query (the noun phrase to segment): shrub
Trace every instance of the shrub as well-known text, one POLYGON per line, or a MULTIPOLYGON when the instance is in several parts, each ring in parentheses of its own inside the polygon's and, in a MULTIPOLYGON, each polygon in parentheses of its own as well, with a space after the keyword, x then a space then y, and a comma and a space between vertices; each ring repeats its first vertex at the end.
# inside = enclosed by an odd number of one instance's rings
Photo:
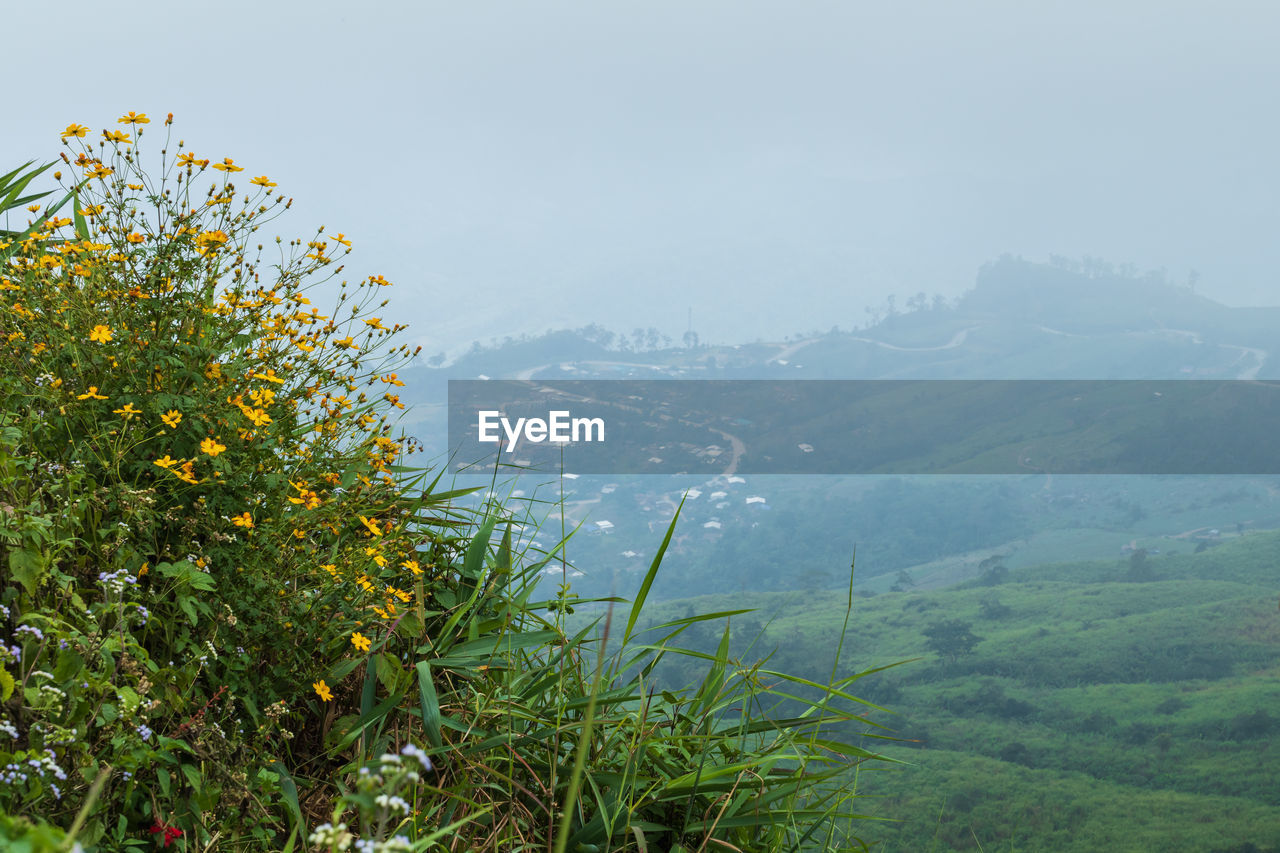
MULTIPOLYGON (((349 239, 321 228, 306 239, 266 239, 261 229, 291 205, 265 175, 240 184, 235 161, 200 158, 167 136, 153 171, 142 164, 148 117, 129 113, 94 146, 79 124, 65 130, 66 196, 0 242, 0 509, 4 517, 0 614, 0 815, 38 815, 34 825, 5 818, 4 830, 110 850, 189 844, 191 849, 340 848, 359 837, 365 849, 596 848, 729 844, 745 849, 854 843, 846 792, 835 777, 873 754, 827 737, 832 724, 850 721, 854 675, 824 686, 731 659, 727 632, 714 654, 684 652, 670 645, 702 615, 666 624, 659 639, 642 643, 633 632, 644 594, 613 644, 608 623, 568 630, 566 618, 580 603, 565 584, 551 601, 536 601, 537 581, 554 556, 520 551, 509 511, 493 505, 471 516, 451 508, 457 495, 407 463, 416 445, 395 432, 400 367, 416 352, 392 343, 401 326, 383 324, 382 276, 342 280, 349 239), (705 677, 684 691, 653 693, 652 668, 672 652, 701 659, 705 677), (772 709, 801 700, 804 713, 777 719, 772 709)), ((39 197, 20 194, 37 171, 0 177, 8 207, 39 197)))

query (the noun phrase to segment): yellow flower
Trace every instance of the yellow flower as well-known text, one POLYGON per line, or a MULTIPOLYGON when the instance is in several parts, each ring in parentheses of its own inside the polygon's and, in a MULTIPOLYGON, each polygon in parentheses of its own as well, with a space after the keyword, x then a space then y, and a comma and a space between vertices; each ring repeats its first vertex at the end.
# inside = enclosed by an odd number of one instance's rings
POLYGON ((364 526, 370 531, 372 536, 381 536, 382 532, 376 523, 372 521, 368 518, 360 514, 359 519, 364 526))
POLYGON ((131 138, 126 134, 119 131, 108 131, 104 130, 103 133, 104 138, 108 141, 118 143, 122 142, 126 144, 131 144, 131 138))
POLYGON ((200 161, 194 153, 186 152, 178 155, 177 162, 181 165, 196 166, 208 161, 200 161))
POLYGON ((253 373, 251 378, 268 381, 279 384, 283 384, 284 380, 276 375, 274 370, 269 368, 263 373, 253 373))
POLYGON ((224 158, 223 162, 219 164, 214 164, 213 169, 226 172, 236 172, 243 171, 243 167, 235 166, 232 158, 224 158))
POLYGON ((332 701, 333 695, 329 687, 328 687, 323 679, 313 683, 313 688, 320 699, 326 702, 332 701))
POLYGON ((178 464, 178 460, 173 460, 167 453, 165 456, 159 459, 155 460, 154 464, 163 468, 168 469, 177 464, 178 464))
POLYGON ((194 475, 193 461, 187 461, 182 466, 180 472, 174 472, 177 477, 185 482, 193 484, 197 484, 199 481, 194 475))
POLYGON ((247 528, 253 528, 254 524, 253 520, 249 512, 245 511, 241 515, 231 518, 232 522, 235 526, 247 528))
POLYGON ((211 457, 215 457, 226 450, 226 446, 218 443, 216 439, 211 437, 203 440, 200 445, 200 451, 211 457))
POLYGON ((171 410, 161 416, 161 420, 171 429, 176 429, 182 418, 182 414, 176 410, 171 410))
POLYGON ((146 124, 151 122, 145 113, 136 113, 130 110, 127 114, 118 119, 118 123, 137 124, 146 124))
POLYGON ((369 652, 371 645, 371 641, 360 633, 356 632, 351 635, 351 643, 359 650, 363 652, 369 652))
POLYGON ((250 184, 261 186, 265 188, 274 187, 278 185, 274 182, 270 181, 267 176, 260 176, 250 180, 250 184))
POLYGON ((91 205, 84 208, 79 211, 80 214, 87 217, 93 217, 101 213, 105 206, 101 204, 96 205, 91 205))
POLYGON ((62 132, 61 137, 65 139, 71 136, 81 138, 85 136, 89 129, 85 126, 76 123, 72 123, 62 132))
POLYGON ((365 555, 372 557, 375 562, 381 567, 385 566, 387 562, 386 558, 384 557, 376 547, 367 547, 364 551, 365 555))
POLYGON ((341 244, 348 247, 351 247, 351 241, 345 238, 345 233, 339 232, 338 236, 329 235, 331 239, 332 239, 341 244))
POLYGON ((317 493, 309 490, 298 484, 292 484, 300 491, 301 497, 289 497, 288 500, 292 503, 302 505, 307 509, 314 509, 321 505, 321 501, 317 493))
POLYGON ((142 234, 137 232, 129 233, 126 238, 129 243, 135 244, 139 244, 145 241, 146 237, 142 234))
POLYGON ((374 329, 381 330, 386 330, 382 323, 381 318, 376 317, 369 320, 365 320, 364 323, 374 329))
POLYGON ((102 179, 114 173, 114 169, 97 163, 92 169, 86 166, 86 175, 91 178, 102 179))
POLYGON ((423 572, 417 561, 408 560, 401 563, 401 566, 409 570, 416 575, 421 575, 423 572))
POLYGON ((113 411, 116 414, 121 414, 128 418, 134 415, 140 414, 140 410, 135 409, 132 403, 126 403, 124 407, 113 411))
POLYGON ((220 230, 203 232, 194 239, 198 252, 202 254, 220 247, 224 245, 228 242, 229 238, 227 234, 220 230))
POLYGON ((77 400, 93 399, 100 400, 104 400, 108 397, 98 394, 98 386, 90 386, 88 392, 77 396, 77 400))
POLYGON ((343 339, 334 341, 334 345, 341 348, 354 348, 353 337, 347 337, 343 339))
POLYGON ((105 343, 112 340, 113 332, 108 326, 99 324, 92 329, 89 336, 91 341, 101 343, 105 343))
POLYGON ((263 426, 272 423, 272 419, 263 409, 257 409, 242 405, 241 410, 245 417, 249 419, 255 426, 263 426))

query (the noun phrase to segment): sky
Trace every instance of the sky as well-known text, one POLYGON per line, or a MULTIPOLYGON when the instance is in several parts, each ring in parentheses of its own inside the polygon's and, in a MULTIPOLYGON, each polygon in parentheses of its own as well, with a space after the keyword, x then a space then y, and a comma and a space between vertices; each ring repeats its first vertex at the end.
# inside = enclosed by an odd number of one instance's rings
POLYGON ((1273 43, 1280 7, 1267 2, 1011 2, 758 2, 754 0, 474 3, 226 2, 211 6, 138 0, 120 7, 74 2, 5 5, 10 84, 0 144, 4 169, 58 156, 60 131, 73 120, 99 131, 128 110, 175 116, 174 129, 200 157, 233 158, 295 198, 292 212, 275 223, 284 236, 302 236, 322 224, 354 239, 348 269, 392 279, 395 318, 428 353, 459 350, 471 342, 596 323, 620 331, 652 326, 678 340, 690 322, 705 341, 731 343, 867 323, 867 307, 920 292, 953 297, 970 288, 981 265, 1009 252, 1033 260, 1091 256, 1184 280, 1195 270, 1198 291, 1231 305, 1280 304, 1280 159, 1280 55, 1273 43))

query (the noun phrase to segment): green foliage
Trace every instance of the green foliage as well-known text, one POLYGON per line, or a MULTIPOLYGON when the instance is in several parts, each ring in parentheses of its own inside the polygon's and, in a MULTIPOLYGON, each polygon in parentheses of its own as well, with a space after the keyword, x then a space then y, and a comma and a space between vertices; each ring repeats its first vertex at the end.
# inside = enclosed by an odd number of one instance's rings
POLYGON ((959 657, 970 654, 977 643, 982 639, 972 633, 970 624, 957 619, 950 619, 933 623, 926 628, 924 633, 928 640, 926 648, 954 663, 959 657))
MULTIPOLYGON (((1280 804, 1273 771, 1280 689, 1274 679, 1280 627, 1275 615, 1274 560, 1280 533, 1254 533, 1199 555, 1149 557, 1164 579, 1145 583, 1116 583, 1116 561, 1019 567, 999 589, 999 618, 989 618, 996 604, 992 589, 977 585, 858 599, 849 631, 850 664, 866 666, 928 651, 928 628, 946 620, 981 626, 982 642, 952 664, 911 663, 866 684, 862 698, 895 708, 893 717, 872 715, 905 743, 883 743, 883 753, 910 764, 890 769, 868 766, 857 777, 858 792, 877 799, 876 813, 895 819, 866 832, 887 850, 1015 849, 1080 850, 1229 849, 1251 843, 1263 850, 1280 843, 1280 804), (1130 829, 1128 816, 1149 811, 1159 816, 1130 829)), ((709 597, 669 604, 667 613, 749 606, 770 619, 755 648, 772 653, 771 664, 814 676, 827 670, 833 635, 845 618, 833 595, 777 594, 709 597)))
MULTIPOLYGON (((520 542, 520 519, 496 503, 470 513, 455 506, 462 496, 407 462, 417 445, 393 431, 399 409, 397 368, 412 354, 380 320, 382 277, 338 281, 348 240, 320 229, 312 239, 264 241, 259 229, 290 205, 265 175, 237 188, 234 160, 213 164, 167 142, 156 170, 142 167, 146 116, 128 114, 98 149, 77 145, 85 129, 69 126, 67 168, 84 172, 70 217, 46 216, 26 232, 12 234, 0 279, 0 763, 0 835, 15 849, 127 850, 176 845, 199 850, 339 849, 359 836, 378 850, 541 849, 838 849, 858 846, 852 793, 836 777, 877 755, 834 734, 863 703, 848 691, 863 672, 814 681, 730 655, 729 632, 711 654, 676 646, 683 632, 716 616, 669 621, 657 638, 635 636, 643 593, 619 638, 609 617, 618 600, 583 600, 566 585, 550 600, 538 599, 538 581, 568 543, 535 553, 520 542), (699 675, 688 684, 657 691, 654 670, 669 656, 692 660, 699 675)), ((650 589, 663 561, 659 553, 644 582, 650 589)))

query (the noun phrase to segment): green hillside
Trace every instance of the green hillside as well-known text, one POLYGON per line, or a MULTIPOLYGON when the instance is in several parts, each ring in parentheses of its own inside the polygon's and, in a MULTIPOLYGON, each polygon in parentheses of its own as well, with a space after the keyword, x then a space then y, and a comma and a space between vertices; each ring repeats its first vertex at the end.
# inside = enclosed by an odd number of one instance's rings
MULTIPOLYGON (((989 569, 982 578, 954 588, 855 597, 841 664, 849 672, 910 660, 858 682, 858 694, 895 712, 869 712, 897 741, 870 739, 863 743, 905 763, 890 769, 865 770, 847 783, 865 798, 863 811, 887 819, 868 835, 884 850, 1239 851, 1280 849, 1280 788, 1275 785, 1276 750, 1280 748, 1280 570, 1280 534, 1257 532, 1199 553, 989 569)), ((829 674, 844 619, 847 592, 708 596, 666 605, 673 613, 755 607, 732 631, 743 657, 772 651, 769 667, 806 673, 819 680, 829 674)), ((686 635, 694 648, 711 641, 715 631, 686 635)), ((669 684, 679 684, 686 674, 669 670, 669 684)))

